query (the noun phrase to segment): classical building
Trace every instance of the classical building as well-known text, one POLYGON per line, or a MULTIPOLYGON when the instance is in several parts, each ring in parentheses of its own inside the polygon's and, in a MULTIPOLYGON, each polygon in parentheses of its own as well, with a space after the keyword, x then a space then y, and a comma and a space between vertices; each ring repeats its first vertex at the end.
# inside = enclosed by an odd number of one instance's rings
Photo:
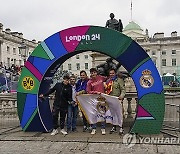
POLYGON ((164 36, 164 33, 156 33, 152 36, 154 37, 149 37, 147 28, 145 31, 145 34, 139 25, 132 21, 124 28, 123 33, 128 36, 135 40, 140 45, 141 45, 151 58, 156 66, 161 76, 162 76, 167 73, 170 73, 175 75, 178 77, 180 76, 179 72, 180 60, 180 36, 178 36, 176 31, 173 32, 169 35, 171 36, 164 36))
POLYGON ((3 25, 4 24, 0 23, 0 62, 2 62, 2 64, 8 68, 12 66, 12 64, 17 65, 19 66, 24 65, 24 61, 26 61, 28 56, 31 54, 34 49, 38 44, 35 39, 31 41, 29 40, 24 38, 22 33, 17 32, 13 32, 8 28, 7 27, 4 31, 3 25))
MULTIPOLYGON (((143 47, 146 52, 147 52, 154 62, 161 76, 167 73, 175 74, 178 78, 180 75, 180 35, 179 37, 176 31, 175 31, 170 34, 170 36, 164 36, 164 33, 155 33, 152 38, 149 36, 147 28, 145 32, 138 24, 132 21, 122 30, 124 34, 130 37, 143 47)), ((9 67, 13 64, 18 65, 24 65, 24 62, 38 44, 35 40, 30 41, 30 40, 24 38, 22 33, 17 32, 13 32, 8 28, 4 29, 2 24, 0 22, 0 62, 7 67, 9 67)), ((61 67, 64 70, 68 70, 74 74, 79 75, 80 70, 85 70, 89 75, 89 70, 91 67, 95 67, 100 64, 104 63, 107 56, 95 52, 87 51, 74 56, 68 59, 61 67)))
MULTIPOLYGON (((155 33, 152 38, 149 36, 147 28, 144 32, 143 30, 138 24, 133 21, 131 21, 123 30, 124 34, 130 37, 138 43, 146 51, 153 61, 157 68, 161 76, 162 76, 167 73, 175 74, 178 78, 180 75, 180 36, 178 36, 176 31, 172 32, 169 36, 164 36, 164 33, 155 33)), ((93 55, 92 53, 93 61, 93 65, 94 67, 101 63, 104 63, 107 56, 103 55, 99 53, 94 53, 93 55)))
POLYGON ((73 74, 79 76, 79 74, 81 70, 85 70, 86 71, 88 75, 90 75, 89 70, 92 66, 92 57, 90 56, 92 52, 90 51, 86 51, 88 52, 84 52, 76 55, 72 57, 65 61, 61 67, 63 70, 67 70, 71 72, 73 74))

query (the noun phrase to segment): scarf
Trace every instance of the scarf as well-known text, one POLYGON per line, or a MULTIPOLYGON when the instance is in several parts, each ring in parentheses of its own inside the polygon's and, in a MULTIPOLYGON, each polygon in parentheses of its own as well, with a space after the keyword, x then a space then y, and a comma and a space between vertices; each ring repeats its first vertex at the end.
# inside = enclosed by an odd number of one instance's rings
POLYGON ((110 94, 112 91, 113 86, 113 82, 117 79, 117 75, 115 75, 115 76, 107 80, 105 84, 105 92, 106 94, 110 94))

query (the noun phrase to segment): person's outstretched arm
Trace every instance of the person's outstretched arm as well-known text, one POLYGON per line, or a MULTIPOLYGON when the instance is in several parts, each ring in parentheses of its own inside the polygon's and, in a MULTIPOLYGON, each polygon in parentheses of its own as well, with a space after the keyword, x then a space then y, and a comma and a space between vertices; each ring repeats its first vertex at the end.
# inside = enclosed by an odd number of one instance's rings
POLYGON ((57 84, 52 88, 51 89, 50 88, 48 92, 44 94, 40 94, 39 97, 42 97, 47 96, 51 94, 56 90, 57 84))

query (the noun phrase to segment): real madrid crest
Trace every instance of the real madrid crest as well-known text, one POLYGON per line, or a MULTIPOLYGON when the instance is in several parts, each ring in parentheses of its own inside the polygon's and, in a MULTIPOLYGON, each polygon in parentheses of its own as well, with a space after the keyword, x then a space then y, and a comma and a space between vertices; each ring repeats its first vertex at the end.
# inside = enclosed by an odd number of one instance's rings
POLYGON ((151 71, 147 69, 143 71, 142 70, 142 75, 139 82, 140 82, 140 85, 144 88, 148 88, 152 87, 153 83, 154 85, 154 80, 152 76, 151 75, 151 71))
POLYGON ((105 98, 101 96, 100 96, 97 98, 98 102, 96 106, 97 109, 99 113, 104 114, 108 111, 109 107, 107 101, 106 103, 106 98, 105 98))

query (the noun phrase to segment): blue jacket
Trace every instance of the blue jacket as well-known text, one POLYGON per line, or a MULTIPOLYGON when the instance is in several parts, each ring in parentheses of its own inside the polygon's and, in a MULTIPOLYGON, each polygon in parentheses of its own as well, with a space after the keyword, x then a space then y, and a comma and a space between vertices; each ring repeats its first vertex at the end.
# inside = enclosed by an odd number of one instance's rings
POLYGON ((84 81, 83 82, 81 78, 80 80, 77 81, 76 86, 76 92, 79 92, 84 90, 86 93, 86 90, 88 79, 84 81))

